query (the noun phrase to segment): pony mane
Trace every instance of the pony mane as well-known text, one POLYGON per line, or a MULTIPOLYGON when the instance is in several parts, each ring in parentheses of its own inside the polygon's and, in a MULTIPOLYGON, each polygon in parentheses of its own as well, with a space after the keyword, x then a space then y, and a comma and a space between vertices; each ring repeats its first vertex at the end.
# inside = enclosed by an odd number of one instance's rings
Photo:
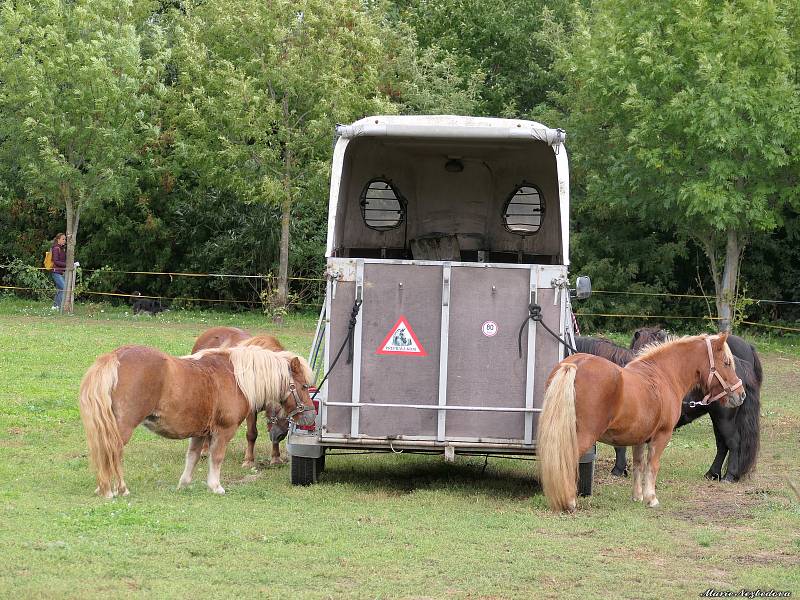
POLYGON ((275 353, 285 359, 288 363, 295 358, 299 360, 301 367, 301 373, 306 384, 311 385, 314 380, 314 373, 306 359, 296 353, 289 351, 281 351, 275 353))
POLYGON ((580 336, 575 337, 575 346, 578 352, 591 354, 605 358, 618 365, 623 367, 629 362, 635 358, 636 354, 627 348, 622 347, 609 340, 602 338, 595 338, 580 336))
POLYGON ((654 355, 671 346, 689 340, 692 336, 677 336, 668 334, 663 341, 654 341, 647 344, 640 349, 633 360, 635 361, 651 359, 654 355))
POLYGON ((288 361, 282 354, 263 349, 257 346, 237 346, 223 350, 229 354, 230 361, 234 368, 235 378, 238 386, 248 401, 253 412, 259 411, 267 404, 277 404, 289 386, 290 381, 288 361))

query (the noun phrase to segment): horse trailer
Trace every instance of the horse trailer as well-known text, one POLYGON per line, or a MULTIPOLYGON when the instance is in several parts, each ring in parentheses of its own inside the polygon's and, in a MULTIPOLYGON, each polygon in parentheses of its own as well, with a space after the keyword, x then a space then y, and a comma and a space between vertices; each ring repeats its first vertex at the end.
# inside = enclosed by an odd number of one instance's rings
MULTIPOLYGON (((337 127, 330 185, 325 299, 309 360, 325 377, 317 394, 319 408, 315 428, 291 429, 288 440, 292 484, 305 485, 316 482, 328 450, 344 450, 440 453, 451 462, 457 454, 500 455, 535 455, 536 431, 547 377, 575 339, 570 296, 586 297, 590 292, 589 278, 578 278, 575 291, 569 287, 569 181, 564 132, 531 121, 453 116, 375 116, 337 127)), ((581 457, 580 490, 590 494, 595 452, 581 457)))

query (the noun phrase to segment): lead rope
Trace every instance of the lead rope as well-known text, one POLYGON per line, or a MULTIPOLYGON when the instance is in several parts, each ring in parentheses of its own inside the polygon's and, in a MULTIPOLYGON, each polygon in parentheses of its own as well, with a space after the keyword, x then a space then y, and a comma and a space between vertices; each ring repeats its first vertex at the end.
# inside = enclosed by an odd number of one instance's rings
POLYGON ((322 386, 335 366, 343 351, 345 346, 349 344, 348 358, 346 364, 351 364, 353 360, 354 331, 357 321, 357 317, 363 302, 361 299, 356 299, 354 303, 348 327, 348 332, 329 369, 317 387, 311 398, 313 400, 322 388, 322 386))
POLYGON ((573 354, 577 354, 579 352, 574 348, 565 340, 549 328, 543 319, 541 312, 542 310, 540 305, 533 303, 529 304, 529 315, 523 322, 519 330, 518 337, 518 343, 519 357, 522 358, 522 335, 526 324, 531 320, 542 325, 546 331, 573 354))

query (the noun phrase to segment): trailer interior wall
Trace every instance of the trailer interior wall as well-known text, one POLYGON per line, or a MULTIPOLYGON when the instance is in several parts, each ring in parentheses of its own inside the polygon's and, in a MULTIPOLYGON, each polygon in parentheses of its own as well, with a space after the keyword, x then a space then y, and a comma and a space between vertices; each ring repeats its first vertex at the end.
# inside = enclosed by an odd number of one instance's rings
POLYGON ((515 253, 521 251, 536 258, 528 261, 543 264, 563 264, 559 186, 554 149, 545 143, 533 141, 462 141, 456 146, 449 142, 423 143, 401 138, 360 137, 350 140, 346 147, 335 220, 333 256, 357 256, 353 249, 366 248, 405 249, 416 238, 434 237, 440 234, 457 234, 461 251, 478 250, 515 253), (361 192, 368 181, 378 177, 392 180, 407 201, 407 224, 386 232, 375 231, 364 224, 359 204, 361 192), (505 202, 522 181, 534 184, 541 190, 545 203, 544 217, 540 231, 534 235, 523 237, 510 232, 503 226, 502 215, 505 202), (460 160, 464 167, 462 172, 447 172, 444 165, 452 158, 460 160))

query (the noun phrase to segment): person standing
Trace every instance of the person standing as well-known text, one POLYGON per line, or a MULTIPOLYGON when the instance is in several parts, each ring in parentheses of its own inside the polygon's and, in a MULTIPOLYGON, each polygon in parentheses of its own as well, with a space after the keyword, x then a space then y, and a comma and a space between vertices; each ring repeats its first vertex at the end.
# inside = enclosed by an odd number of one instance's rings
POLYGON ((60 233, 54 238, 51 250, 53 265, 53 269, 51 274, 57 290, 53 303, 52 310, 60 310, 63 302, 65 285, 64 275, 66 264, 66 234, 60 233))

